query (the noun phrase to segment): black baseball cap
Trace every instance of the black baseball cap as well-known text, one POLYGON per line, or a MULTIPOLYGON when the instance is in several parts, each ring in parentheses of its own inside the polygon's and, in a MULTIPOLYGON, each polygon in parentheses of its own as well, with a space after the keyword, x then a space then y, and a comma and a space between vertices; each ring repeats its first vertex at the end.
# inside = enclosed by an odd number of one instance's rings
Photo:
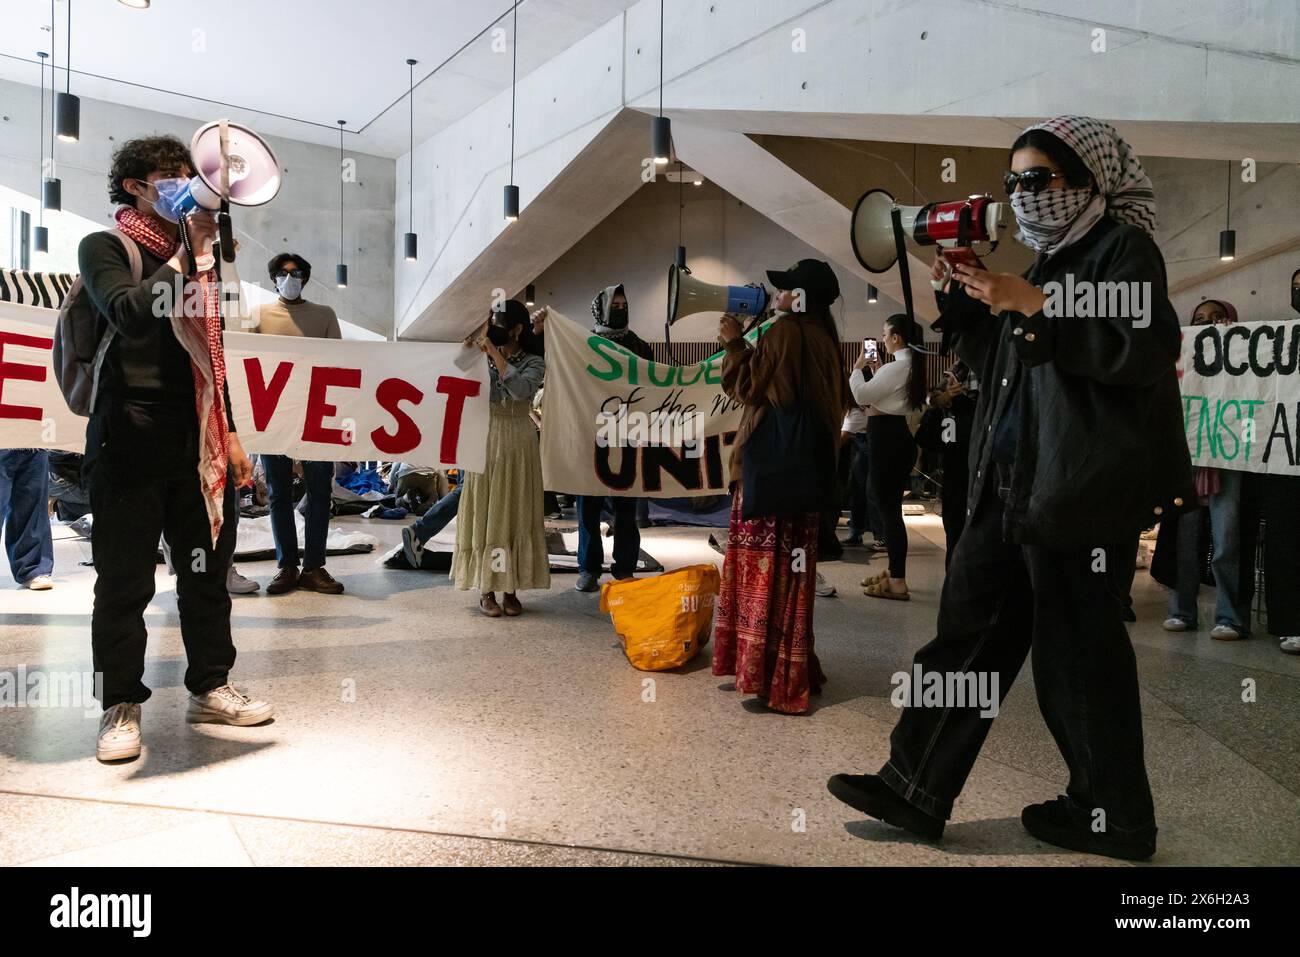
POLYGON ((829 307, 840 295, 840 288, 834 272, 827 262, 811 259, 802 259, 784 271, 772 270, 767 271, 768 280, 778 289, 787 291, 802 290, 806 301, 817 307, 829 307))

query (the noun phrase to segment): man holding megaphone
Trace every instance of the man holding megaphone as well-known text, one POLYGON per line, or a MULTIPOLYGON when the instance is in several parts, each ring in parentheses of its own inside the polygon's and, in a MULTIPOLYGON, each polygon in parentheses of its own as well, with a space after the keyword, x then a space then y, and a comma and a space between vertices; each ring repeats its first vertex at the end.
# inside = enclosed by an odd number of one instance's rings
MULTIPOLYGON (((187 721, 250 726, 270 719, 273 707, 237 691, 228 680, 236 655, 231 636, 227 572, 233 557, 237 516, 236 488, 251 479, 252 466, 236 434, 226 385, 218 281, 210 254, 218 223, 208 208, 187 213, 188 250, 180 241, 181 227, 169 217, 168 196, 192 174, 190 150, 173 136, 153 136, 127 141, 113 154, 109 197, 118 204, 115 230, 92 233, 81 242, 78 256, 84 290, 60 317, 96 341, 83 472, 94 516, 93 557, 97 576, 91 628, 94 670, 103 676, 97 694, 104 708, 96 754, 103 761, 133 758, 141 752, 140 706, 152 694, 143 682, 147 634, 143 614, 155 591, 156 554, 161 534, 175 558, 177 605, 186 653, 187 721)), ((72 383, 60 381, 67 395, 72 383)))

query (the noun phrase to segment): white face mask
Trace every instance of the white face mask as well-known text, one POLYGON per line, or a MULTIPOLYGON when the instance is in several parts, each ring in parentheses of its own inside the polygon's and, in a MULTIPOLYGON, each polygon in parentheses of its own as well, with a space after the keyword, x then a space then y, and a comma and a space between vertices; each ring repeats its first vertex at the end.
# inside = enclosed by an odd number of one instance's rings
POLYGON ((277 289, 281 297, 288 301, 296 300, 300 297, 303 284, 303 280, 291 276, 285 275, 277 277, 275 281, 277 289))

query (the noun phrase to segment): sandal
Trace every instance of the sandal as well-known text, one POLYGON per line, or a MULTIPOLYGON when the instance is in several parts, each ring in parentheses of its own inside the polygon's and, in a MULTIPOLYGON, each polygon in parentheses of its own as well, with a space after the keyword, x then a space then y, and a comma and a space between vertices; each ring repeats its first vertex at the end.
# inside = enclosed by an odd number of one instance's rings
POLYGON ((865 588, 873 584, 888 580, 889 576, 888 570, 884 570, 874 575, 868 575, 861 581, 861 586, 865 588))
POLYGON ((514 593, 505 593, 503 597, 502 608, 506 616, 513 617, 519 616, 523 610, 520 601, 514 593))
POLYGON ((479 607, 482 613, 488 617, 493 618, 498 618, 502 616, 502 610, 495 597, 494 593, 489 593, 480 598, 479 607))
POLYGON ((874 582, 864 589, 864 594, 868 596, 902 601, 906 601, 910 600, 910 592, 905 591, 900 594, 890 590, 888 582, 888 577, 886 574, 886 580, 874 582))

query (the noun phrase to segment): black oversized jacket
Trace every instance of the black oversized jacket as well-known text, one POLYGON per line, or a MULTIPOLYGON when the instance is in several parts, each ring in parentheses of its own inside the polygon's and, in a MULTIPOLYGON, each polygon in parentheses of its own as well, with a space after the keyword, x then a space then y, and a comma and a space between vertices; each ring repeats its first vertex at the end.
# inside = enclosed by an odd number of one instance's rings
POLYGON ((984 484, 1005 473, 993 463, 993 441, 1010 406, 1017 440, 1002 519, 1006 541, 1053 546, 1104 545, 1128 540, 1161 515, 1196 503, 1175 368, 1180 346, 1179 320, 1168 300, 1164 259, 1151 237, 1140 228, 1104 218, 1082 238, 1051 257, 1040 256, 1024 276, 1036 286, 1065 282, 1068 274, 1078 283, 1125 282, 1149 283, 1149 325, 1142 327, 1131 318, 1077 318, 1008 312, 996 315, 958 286, 945 299, 935 328, 980 377, 981 392, 973 423, 970 453, 970 503, 979 509, 984 484))

